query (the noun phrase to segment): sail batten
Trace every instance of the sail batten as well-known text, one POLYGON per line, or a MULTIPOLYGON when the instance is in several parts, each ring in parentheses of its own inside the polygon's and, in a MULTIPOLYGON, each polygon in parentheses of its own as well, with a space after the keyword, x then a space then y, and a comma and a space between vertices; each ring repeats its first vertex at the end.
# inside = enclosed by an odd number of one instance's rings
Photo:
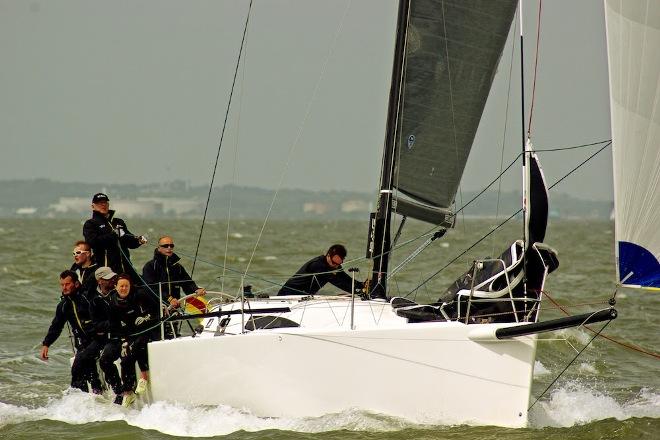
POLYGON ((658 225, 658 210, 660 206, 660 60, 657 55, 660 51, 660 3, 651 1, 627 2, 606 0, 605 5, 609 61, 615 208, 617 267, 617 280, 624 286, 655 289, 660 288, 660 229, 658 225))
POLYGON ((403 98, 399 118, 395 188, 414 202, 420 202, 432 209, 448 210, 452 206, 484 108, 501 54, 509 33, 517 1, 459 0, 413 0, 411 4, 403 81, 403 98))

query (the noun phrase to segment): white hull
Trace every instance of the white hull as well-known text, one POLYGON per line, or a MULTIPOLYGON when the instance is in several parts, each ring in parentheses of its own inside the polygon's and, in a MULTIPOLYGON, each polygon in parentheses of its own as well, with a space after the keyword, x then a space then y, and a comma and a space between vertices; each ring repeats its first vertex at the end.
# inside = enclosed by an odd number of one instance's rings
MULTIPOLYGON (((214 337, 215 327, 197 337, 149 343, 151 390, 154 399, 208 405, 222 404, 246 409, 258 416, 290 417, 306 417, 357 409, 406 418, 412 421, 445 424, 463 423, 515 427, 526 427, 527 413, 536 347, 535 335, 507 340, 497 340, 489 336, 496 328, 512 324, 482 324, 466 325, 455 322, 433 322, 410 324, 393 313, 390 305, 381 301, 356 302, 355 329, 350 329, 350 300, 331 301, 252 301, 251 308, 289 305, 292 311, 282 315, 301 323, 301 327, 257 330, 243 334, 227 334, 242 323, 240 315, 234 315, 224 335, 214 337), (179 386, 181 373, 193 371, 199 382, 179 386)), ((206 325, 212 328, 214 322, 208 319, 206 325)))

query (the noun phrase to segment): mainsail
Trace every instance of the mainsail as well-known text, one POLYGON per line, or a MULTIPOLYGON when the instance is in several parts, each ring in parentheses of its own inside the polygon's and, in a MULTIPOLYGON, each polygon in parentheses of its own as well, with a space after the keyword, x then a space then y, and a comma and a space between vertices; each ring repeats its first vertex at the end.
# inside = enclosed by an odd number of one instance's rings
POLYGON ((660 229, 658 225, 660 198, 660 58, 660 1, 634 1, 606 0, 605 5, 609 65, 615 212, 616 232, 617 274, 620 284, 632 287, 660 288, 660 229))
POLYGON ((507 37, 517 4, 516 0, 493 1, 489 0, 400 0, 389 107, 383 158, 378 206, 371 223, 367 256, 373 259, 372 297, 385 297, 390 245, 390 209, 405 216, 440 225, 451 224, 451 209, 507 37))
POLYGON ((398 213, 433 223, 442 223, 452 204, 470 151, 517 5, 517 0, 504 1, 412 0, 410 8, 403 78, 403 98, 401 102, 397 138, 397 153, 394 186, 409 199, 399 198, 396 207, 398 213))

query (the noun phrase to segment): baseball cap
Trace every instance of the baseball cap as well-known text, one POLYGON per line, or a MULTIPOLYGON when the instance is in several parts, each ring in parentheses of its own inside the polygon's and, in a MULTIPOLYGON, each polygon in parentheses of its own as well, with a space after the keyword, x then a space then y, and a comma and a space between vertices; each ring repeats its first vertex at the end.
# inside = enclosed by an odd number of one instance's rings
POLYGON ((96 203, 106 201, 110 202, 109 201, 109 199, 107 195, 103 193, 97 193, 93 196, 92 201, 92 203, 96 203))
POLYGON ((112 271, 112 269, 106 266, 104 266, 97 269, 96 270, 94 274, 95 274, 95 278, 97 281, 102 278, 102 279, 109 280, 118 275, 112 271))

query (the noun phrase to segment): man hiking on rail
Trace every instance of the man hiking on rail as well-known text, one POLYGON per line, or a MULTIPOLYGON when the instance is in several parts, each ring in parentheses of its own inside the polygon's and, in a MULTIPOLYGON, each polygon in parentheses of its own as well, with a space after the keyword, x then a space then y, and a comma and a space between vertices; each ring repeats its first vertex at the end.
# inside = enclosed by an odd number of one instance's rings
POLYGON ((112 311, 111 291, 115 288, 118 276, 110 267, 104 266, 97 269, 94 274, 98 285, 94 295, 90 302, 90 312, 93 328, 93 341, 86 350, 99 356, 99 365, 104 374, 105 380, 115 394, 114 404, 122 404, 124 391, 122 382, 115 361, 120 358, 121 348, 121 327, 113 318, 112 311))
MULTIPOLYGON (((315 295, 325 284, 329 282, 338 288, 347 292, 351 293, 353 282, 352 278, 344 272, 341 265, 347 254, 346 248, 340 244, 334 244, 328 250, 325 255, 321 255, 312 259, 307 262, 290 278, 286 282, 283 287, 279 290, 278 295, 315 295)), ((361 293, 364 287, 364 283, 355 279, 355 285, 356 293, 361 293)))
POLYGON ((92 322, 90 316, 90 304, 86 296, 79 291, 80 287, 77 274, 72 271, 68 270, 60 273, 60 284, 62 295, 56 309, 54 318, 42 343, 40 358, 46 362, 49 358, 49 348, 59 337, 67 321, 71 330, 76 354, 71 369, 71 387, 80 389, 86 392, 89 391, 87 382, 89 381, 93 392, 99 394, 103 391, 96 367, 96 358, 92 352, 85 350, 91 343, 93 338, 92 322))

